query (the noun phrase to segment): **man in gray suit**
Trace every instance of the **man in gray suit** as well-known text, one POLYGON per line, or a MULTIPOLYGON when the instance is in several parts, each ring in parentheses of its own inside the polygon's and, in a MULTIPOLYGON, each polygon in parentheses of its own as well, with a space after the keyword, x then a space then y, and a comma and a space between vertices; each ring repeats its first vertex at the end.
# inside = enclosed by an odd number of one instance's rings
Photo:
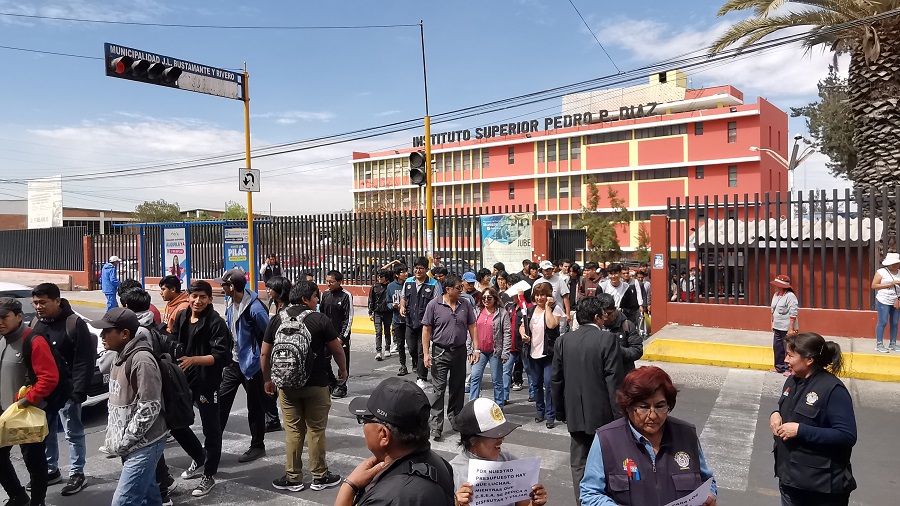
POLYGON ((621 354, 615 334, 601 330, 603 314, 601 303, 596 296, 582 298, 577 307, 576 316, 579 326, 577 330, 563 335, 556 341, 551 374, 551 390, 558 420, 565 421, 570 433, 570 462, 576 499, 578 500, 580 485, 587 457, 597 429, 621 416, 615 402, 616 391, 624 378, 621 354))

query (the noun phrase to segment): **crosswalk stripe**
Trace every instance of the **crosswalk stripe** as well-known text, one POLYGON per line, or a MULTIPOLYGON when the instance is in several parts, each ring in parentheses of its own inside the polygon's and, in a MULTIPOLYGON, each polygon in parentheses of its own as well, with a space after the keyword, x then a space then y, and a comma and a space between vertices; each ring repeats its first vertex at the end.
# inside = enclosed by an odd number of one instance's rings
POLYGON ((739 369, 730 369, 727 374, 714 406, 700 436, 701 445, 710 468, 715 476, 718 487, 740 491, 747 491, 754 438, 759 412, 764 372, 739 369))

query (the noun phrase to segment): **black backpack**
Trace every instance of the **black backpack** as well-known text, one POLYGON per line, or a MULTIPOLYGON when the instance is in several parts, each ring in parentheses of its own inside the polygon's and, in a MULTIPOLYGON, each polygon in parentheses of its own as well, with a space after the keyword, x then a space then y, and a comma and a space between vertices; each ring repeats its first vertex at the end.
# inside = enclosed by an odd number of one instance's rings
POLYGON ((173 357, 175 344, 173 337, 165 329, 165 325, 153 325, 144 328, 150 332, 150 342, 159 368, 162 381, 163 415, 169 429, 179 429, 191 426, 194 422, 193 396, 184 372, 175 361, 173 357))
MULTIPOLYGON (((59 380, 53 392, 44 399, 47 404, 45 411, 52 412, 62 408, 73 393, 71 374, 67 364, 57 349, 48 342, 48 345, 54 358, 58 371, 59 380)), ((33 386, 37 381, 37 376, 32 366, 31 358, 33 341, 35 336, 41 336, 35 332, 30 328, 24 330, 23 341, 23 359, 27 367, 26 386, 33 386)))

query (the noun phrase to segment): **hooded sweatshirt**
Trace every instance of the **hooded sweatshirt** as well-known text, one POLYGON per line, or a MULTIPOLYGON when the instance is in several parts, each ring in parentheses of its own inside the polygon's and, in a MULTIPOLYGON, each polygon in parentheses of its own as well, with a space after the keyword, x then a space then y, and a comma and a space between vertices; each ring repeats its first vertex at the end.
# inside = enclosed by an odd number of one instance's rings
POLYGON ((74 336, 68 336, 66 328, 66 319, 75 313, 67 299, 61 298, 60 313, 53 318, 39 318, 33 326, 33 330, 46 338, 48 342, 58 350, 70 369, 73 385, 73 394, 86 395, 90 388, 95 369, 97 354, 97 340, 89 330, 85 321, 77 317, 74 328, 74 336))
POLYGON ((137 331, 135 338, 128 342, 113 364, 109 380, 110 396, 108 402, 108 424, 105 442, 108 449, 113 455, 126 456, 165 437, 168 431, 162 413, 162 385, 161 374, 148 339, 149 335, 147 330, 141 327, 137 331))
POLYGON ((232 352, 232 359, 237 362, 243 375, 248 379, 252 378, 261 368, 260 351, 264 333, 269 323, 269 316, 267 307, 260 301, 257 294, 253 290, 245 289, 240 304, 235 305, 233 297, 226 308, 225 317, 234 340, 232 352))
POLYGON ((175 299, 168 301, 164 310, 162 317, 162 323, 165 323, 169 332, 171 333, 175 318, 181 311, 189 308, 189 295, 185 292, 181 292, 175 299))

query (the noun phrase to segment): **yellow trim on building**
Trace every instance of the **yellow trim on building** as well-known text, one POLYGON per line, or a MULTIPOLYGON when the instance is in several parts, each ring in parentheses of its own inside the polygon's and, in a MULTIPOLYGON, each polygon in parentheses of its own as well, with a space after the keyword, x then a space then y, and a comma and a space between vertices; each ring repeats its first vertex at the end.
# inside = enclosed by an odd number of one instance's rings
POLYGON ((629 146, 629 167, 635 167, 639 165, 638 155, 639 153, 638 148, 638 144, 639 140, 628 140, 629 146))

